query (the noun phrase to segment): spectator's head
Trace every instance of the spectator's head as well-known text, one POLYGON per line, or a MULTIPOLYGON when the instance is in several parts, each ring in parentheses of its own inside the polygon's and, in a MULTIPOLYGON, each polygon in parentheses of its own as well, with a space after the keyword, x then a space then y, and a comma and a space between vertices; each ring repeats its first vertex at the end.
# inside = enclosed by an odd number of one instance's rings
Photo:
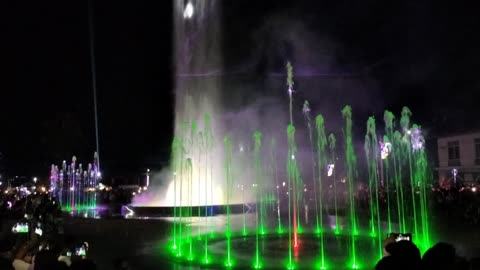
POLYGON ((409 241, 398 241, 400 242, 395 242, 388 244, 385 248, 386 251, 400 263, 406 267, 409 267, 410 269, 414 269, 419 267, 421 262, 421 255, 419 250, 413 242, 409 241))
POLYGON ((96 264, 92 261, 88 259, 83 259, 79 260, 73 261, 70 267, 71 270, 96 270, 96 264))
POLYGON ((15 244, 15 241, 13 237, 10 236, 12 235, 7 235, 0 240, 0 257, 3 257, 8 258, 12 255, 10 253, 15 244))
POLYGON ((11 260, 8 259, 3 257, 0 257, 0 269, 10 270, 14 270, 14 268, 12 264, 11 260))
POLYGON ((119 270, 127 270, 131 269, 130 265, 127 259, 122 258, 118 258, 120 259, 115 260, 114 265, 114 269, 119 270))
POLYGON ((423 269, 429 270, 430 269, 453 269, 456 259, 456 250, 452 245, 445 243, 438 243, 428 250, 427 250, 422 259, 422 263, 423 269))
POLYGON ((58 256, 53 252, 49 250, 41 250, 35 255, 34 262, 34 270, 45 270, 56 269, 59 267, 58 264, 58 256))
POLYGON ((400 241, 388 244, 385 248, 389 254, 402 257, 407 257, 412 259, 419 260, 421 259, 421 255, 419 250, 415 244, 410 241, 406 241, 402 240, 404 241, 400 241))
POLYGON ((392 256, 386 256, 388 257, 384 257, 376 264, 375 269, 376 270, 386 270, 395 269, 393 268, 397 265, 396 258, 392 256))
POLYGON ((475 257, 477 258, 472 258, 470 261, 470 265, 471 269, 480 269, 480 257, 475 257))

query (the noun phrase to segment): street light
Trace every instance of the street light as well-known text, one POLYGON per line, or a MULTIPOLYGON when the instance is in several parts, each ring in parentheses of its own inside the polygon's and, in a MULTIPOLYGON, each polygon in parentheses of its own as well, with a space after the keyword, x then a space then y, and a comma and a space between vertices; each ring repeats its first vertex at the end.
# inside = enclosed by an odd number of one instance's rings
POLYGON ((184 10, 183 15, 184 19, 188 19, 192 18, 194 11, 194 10, 193 6, 191 2, 188 2, 184 10))
POLYGON ((149 184, 149 175, 150 169, 147 169, 146 178, 146 185, 148 188, 149 184))

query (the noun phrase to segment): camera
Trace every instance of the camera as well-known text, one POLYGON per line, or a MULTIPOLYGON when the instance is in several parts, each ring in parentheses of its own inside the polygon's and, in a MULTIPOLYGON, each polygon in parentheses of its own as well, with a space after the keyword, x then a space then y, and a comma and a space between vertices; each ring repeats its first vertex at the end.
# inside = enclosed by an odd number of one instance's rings
POLYGON ((29 226, 27 222, 17 222, 12 228, 12 232, 15 233, 28 233, 29 231, 29 226))
POLYGON ((83 257, 87 256, 88 247, 88 243, 87 242, 83 242, 81 246, 80 247, 76 247, 75 250, 75 255, 78 256, 83 257))
POLYGON ((393 236, 395 240, 395 242, 404 241, 412 241, 412 234, 410 233, 391 233, 390 236, 393 236))

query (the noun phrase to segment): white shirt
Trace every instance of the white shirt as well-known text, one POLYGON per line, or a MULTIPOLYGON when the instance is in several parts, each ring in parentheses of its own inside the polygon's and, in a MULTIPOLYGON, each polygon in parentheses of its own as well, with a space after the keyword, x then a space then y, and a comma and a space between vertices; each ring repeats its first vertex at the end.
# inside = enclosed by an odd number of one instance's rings
POLYGON ((30 267, 32 265, 22 260, 16 259, 15 258, 12 264, 15 269, 16 270, 28 270, 30 267))

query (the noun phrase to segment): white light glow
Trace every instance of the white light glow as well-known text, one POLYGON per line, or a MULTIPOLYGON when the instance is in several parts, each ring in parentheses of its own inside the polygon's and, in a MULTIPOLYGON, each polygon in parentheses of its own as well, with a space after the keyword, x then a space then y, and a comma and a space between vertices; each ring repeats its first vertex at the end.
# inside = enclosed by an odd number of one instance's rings
POLYGON ((134 211, 126 206, 124 207, 130 212, 124 216, 126 217, 124 218, 128 218, 133 216, 134 215, 134 211))
POLYGON ((333 175, 334 165, 335 164, 328 164, 327 169, 327 176, 329 176, 329 177, 333 175))
POLYGON ((380 142, 381 155, 381 159, 386 159, 391 151, 391 143, 389 142, 384 142, 386 143, 380 142))
POLYGON ((184 19, 188 19, 192 18, 192 17, 194 13, 194 8, 191 2, 188 2, 184 10, 183 15, 184 19))

